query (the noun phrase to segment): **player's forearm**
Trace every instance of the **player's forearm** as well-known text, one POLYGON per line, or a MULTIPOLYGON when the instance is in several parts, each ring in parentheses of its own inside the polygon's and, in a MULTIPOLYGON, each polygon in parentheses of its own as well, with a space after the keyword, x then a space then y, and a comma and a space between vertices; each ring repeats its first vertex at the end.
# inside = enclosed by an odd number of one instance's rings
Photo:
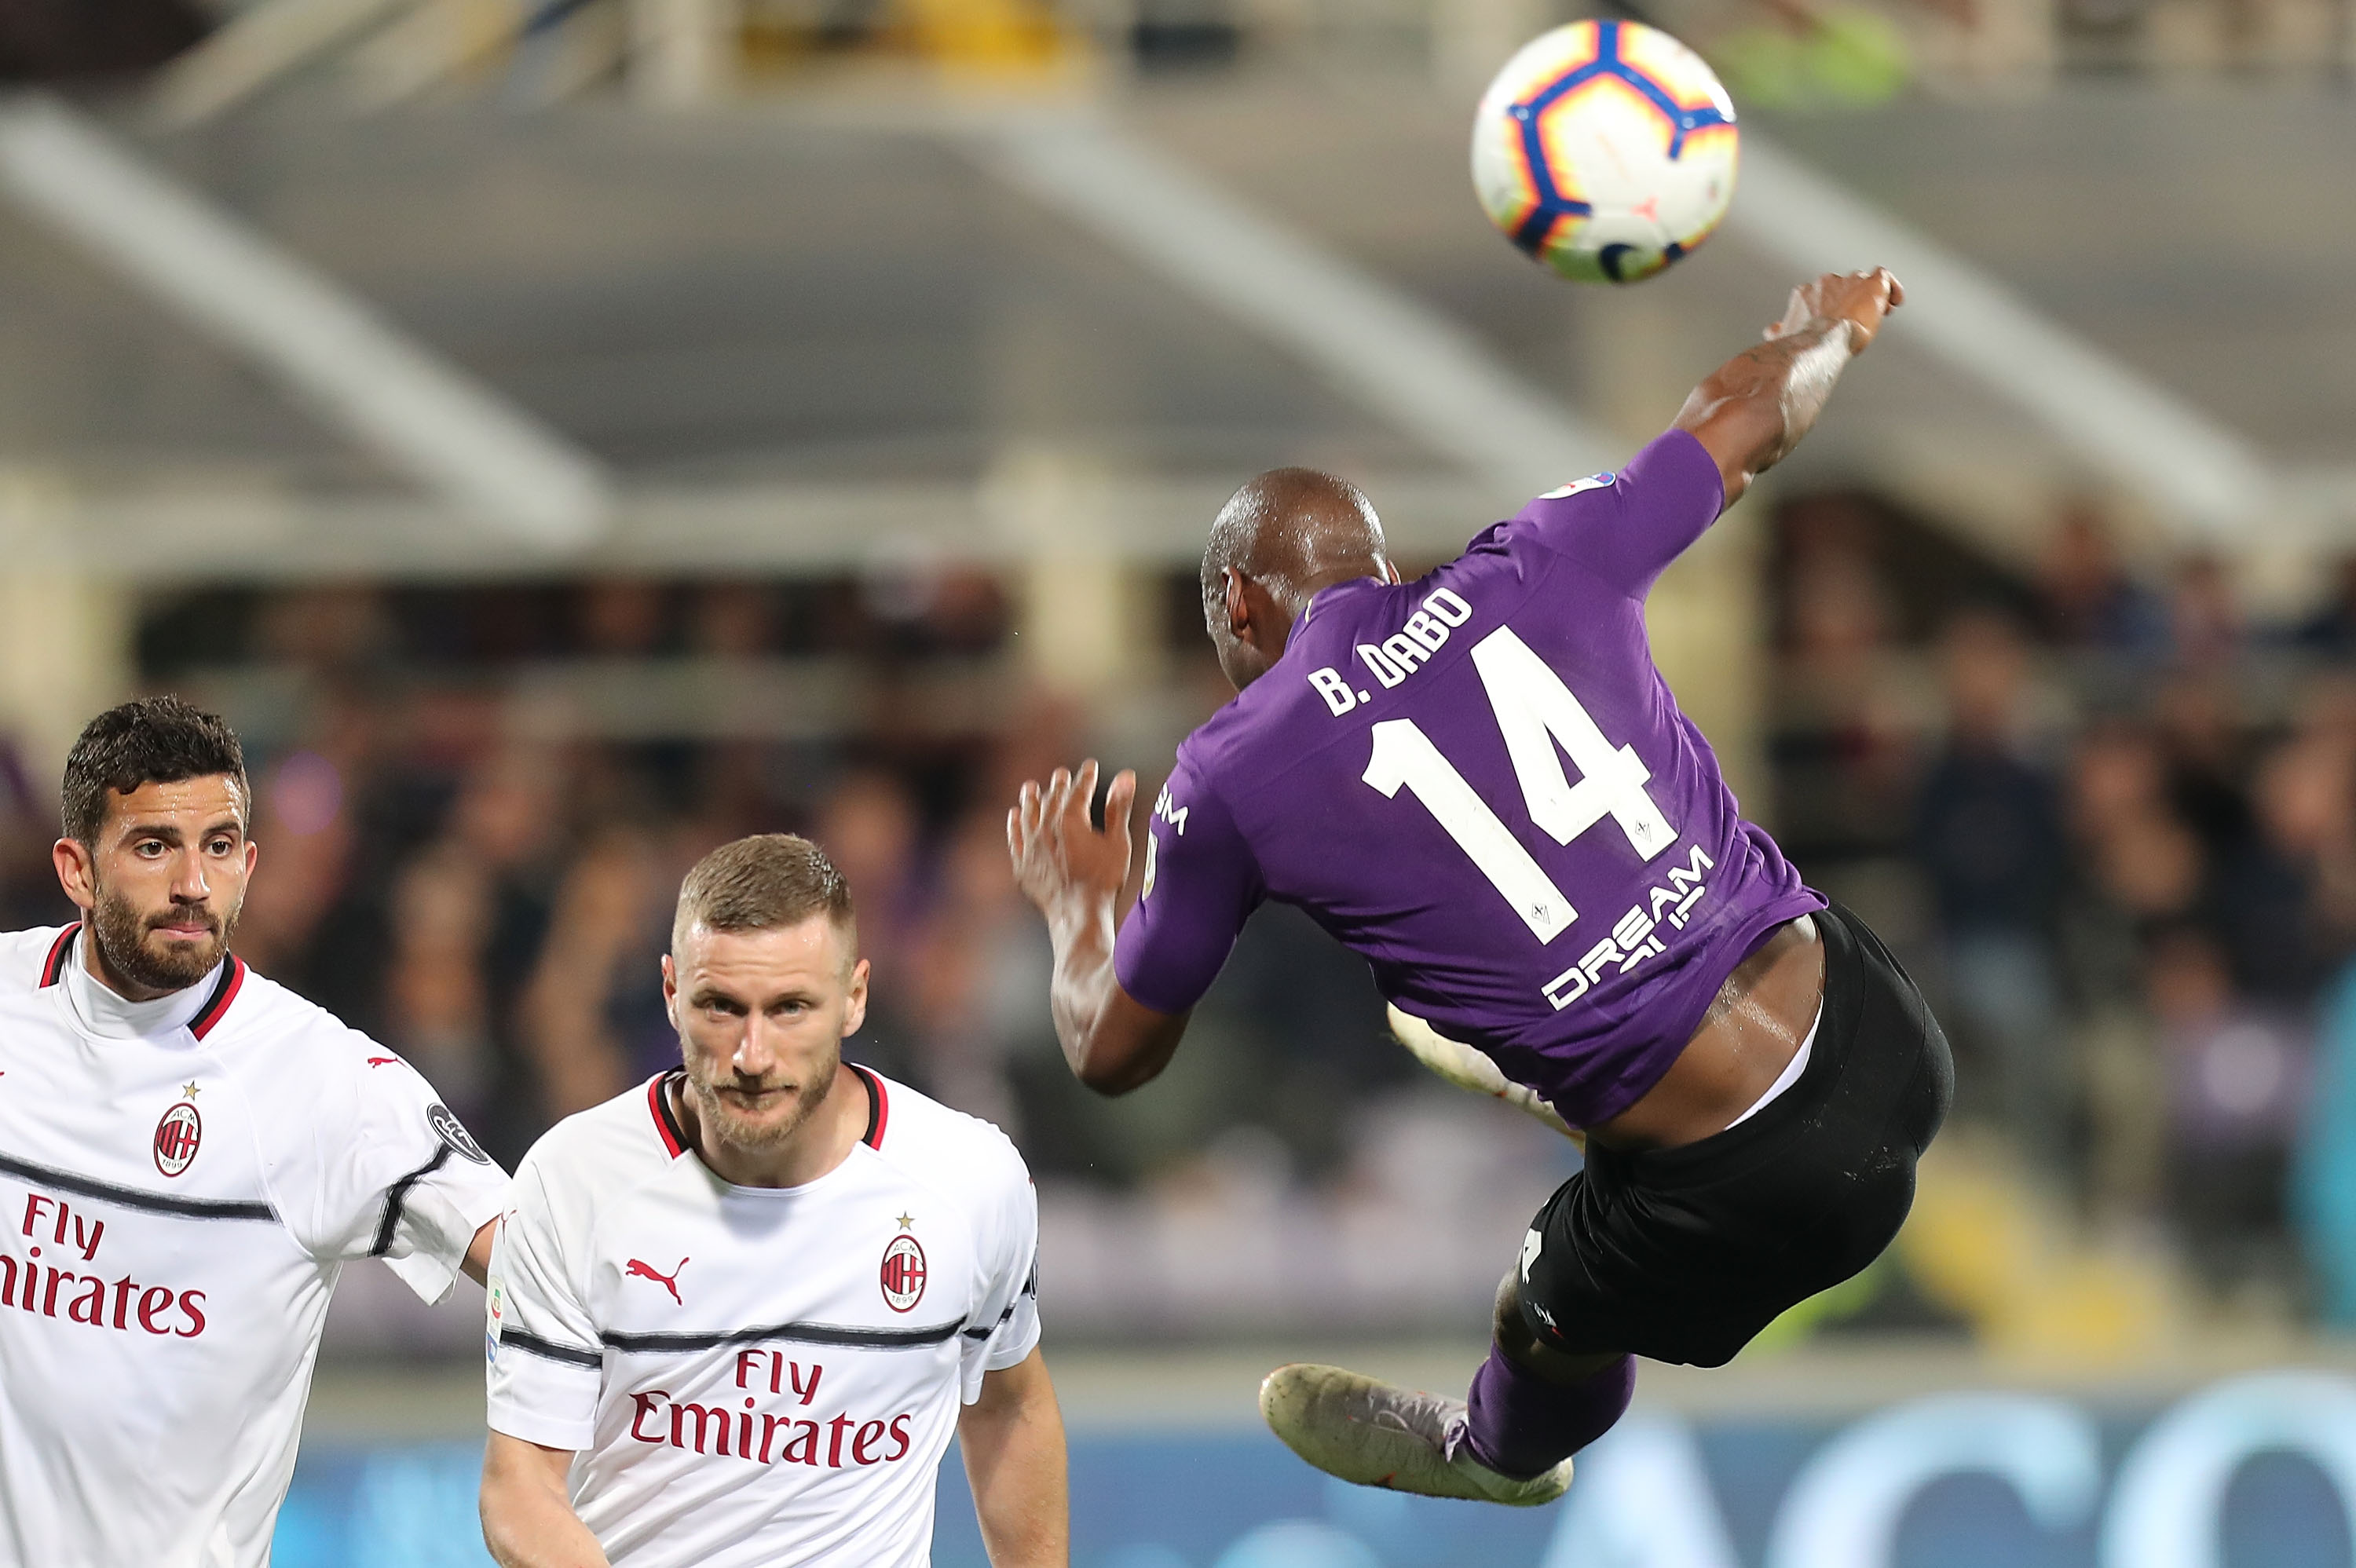
POLYGON ((1818 318, 1737 355, 1696 388, 1675 421, 1676 426, 1691 432, 1719 464, 1730 505, 1752 479, 1789 454, 1819 418, 1842 371, 1853 357, 1859 330, 1845 319, 1818 318))
POLYGON ((1112 962, 1116 930, 1113 908, 1108 901, 1074 901, 1051 913, 1048 924, 1055 959, 1050 998, 1055 1026, 1069 1067, 1084 1082, 1089 1082, 1092 1051, 1108 1009, 1109 994, 1119 987, 1112 962))
POLYGON ((1076 901, 1055 912, 1049 923, 1055 959, 1050 1004, 1058 1039, 1071 1070, 1083 1083, 1102 1093, 1120 1094, 1138 1087, 1156 1074, 1168 1058, 1147 1060, 1128 1013, 1138 1010, 1119 986, 1114 965, 1116 922, 1111 900, 1076 901))
POLYGON ((570 1458, 495 1432, 487 1449, 479 1507, 487 1547, 500 1568, 610 1568, 599 1542, 573 1509, 558 1461, 570 1458))
POLYGON ((1037 1350, 1019 1367, 988 1376, 982 1400, 962 1412, 958 1426, 960 1445, 984 1542, 993 1568, 1066 1568, 1069 1559, 1068 1497, 1065 1435, 1052 1385, 1037 1350))

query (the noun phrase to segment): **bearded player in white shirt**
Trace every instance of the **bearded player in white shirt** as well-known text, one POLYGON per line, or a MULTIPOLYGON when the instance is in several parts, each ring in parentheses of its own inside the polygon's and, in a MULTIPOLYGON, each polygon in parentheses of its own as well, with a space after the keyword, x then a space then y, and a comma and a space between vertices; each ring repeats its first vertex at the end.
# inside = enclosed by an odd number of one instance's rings
POLYGON ((495 1255, 489 1287, 488 1441, 481 1496, 486 1541, 505 1568, 920 1567, 929 1562, 936 1474, 953 1431, 958 1438, 986 1547, 996 1568, 1063 1568, 1069 1557, 1063 1424, 1038 1345, 1035 1199, 1020 1156, 999 1130, 841 1060, 841 1043, 863 1022, 868 983, 846 882, 813 843, 776 834, 725 844, 691 869, 682 887, 662 976, 684 1066, 557 1126, 523 1160, 495 1255))
POLYGON ((0 1563, 14 1568, 262 1568, 295 1456, 298 1431, 330 1294, 345 1260, 380 1256, 425 1300, 440 1300, 462 1268, 480 1280, 508 1182, 417 1074, 395 1055, 249 969, 229 948, 257 850, 249 835, 251 794, 237 737, 219 719, 166 697, 123 705, 91 721, 68 758, 55 869, 85 919, 69 927, 0 934, 0 1563))

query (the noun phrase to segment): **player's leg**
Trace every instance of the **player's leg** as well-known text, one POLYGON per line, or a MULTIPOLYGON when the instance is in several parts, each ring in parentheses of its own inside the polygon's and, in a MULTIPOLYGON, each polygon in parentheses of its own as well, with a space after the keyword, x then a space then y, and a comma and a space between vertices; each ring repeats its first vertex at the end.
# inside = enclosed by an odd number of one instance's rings
POLYGON ((1828 912, 1826 998, 1805 1071, 1784 1093, 1728 1130, 1682 1147, 1631 1153, 1590 1146, 1585 1168, 1560 1188, 1533 1221, 1510 1292, 1501 1293, 1497 1346, 1463 1403, 1410 1392, 1333 1368, 1281 1368, 1263 1391, 1263 1412, 1298 1453, 1344 1478, 1435 1495, 1538 1503, 1568 1486, 1569 1459, 1532 1472, 1605 1431, 1624 1409, 1633 1382, 1630 1353, 1677 1363, 1720 1366, 1787 1307, 1856 1274, 1889 1245, 1912 1202, 1914 1164, 1943 1120, 1953 1093, 1946 1042, 1903 970, 1863 924, 1838 909, 1828 912))
POLYGON ((1520 1301, 1518 1275, 1510 1273, 1501 1284, 1495 1312, 1495 1342, 1463 1402, 1402 1388, 1338 1367, 1300 1363, 1277 1370, 1262 1384, 1261 1409, 1271 1428, 1312 1465, 1346 1480, 1418 1494, 1528 1506, 1553 1501, 1569 1487, 1573 1455, 1607 1431, 1626 1411, 1634 1389, 1634 1358, 1614 1353, 1572 1355, 1547 1347, 1530 1330, 1520 1301))
POLYGON ((1547 1345, 1531 1330, 1521 1301, 1519 1271, 1505 1275, 1496 1298, 1492 1349, 1472 1381, 1463 1425, 1451 1435, 1451 1446, 1505 1477, 1520 1480, 1547 1476, 1617 1424, 1632 1401, 1635 1381, 1634 1357, 1623 1352, 1568 1353, 1547 1345))

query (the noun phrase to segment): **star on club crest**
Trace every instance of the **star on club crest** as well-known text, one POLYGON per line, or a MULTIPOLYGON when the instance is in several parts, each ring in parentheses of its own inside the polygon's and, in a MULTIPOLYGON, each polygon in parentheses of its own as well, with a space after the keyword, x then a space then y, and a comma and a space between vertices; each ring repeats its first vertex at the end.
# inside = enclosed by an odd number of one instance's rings
POLYGON ((183 1099, 191 1100, 199 1093, 199 1087, 194 1081, 183 1085, 180 1093, 183 1099))
POLYGON ((904 1212, 901 1216, 897 1217, 896 1221, 901 1231, 910 1231, 913 1227, 913 1217, 904 1212))

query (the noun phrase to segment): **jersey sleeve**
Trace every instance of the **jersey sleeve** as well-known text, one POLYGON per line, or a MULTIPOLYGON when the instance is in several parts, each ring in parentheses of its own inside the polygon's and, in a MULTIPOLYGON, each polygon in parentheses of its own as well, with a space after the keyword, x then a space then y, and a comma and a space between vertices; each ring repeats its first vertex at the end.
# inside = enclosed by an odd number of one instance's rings
POLYGON ((1012 1368, 1023 1361, 1039 1343, 1042 1332, 1037 1303, 1039 1229, 1036 1192, 1021 1160, 1009 1145, 1007 1150, 1008 1172, 999 1182, 982 1228, 986 1277, 980 1303, 966 1327, 960 1341, 960 1381, 962 1401, 970 1404, 980 1398, 985 1373, 1012 1368))
POLYGON ((275 1179, 299 1241, 316 1255, 341 1259, 382 1257, 411 1289, 430 1305, 447 1296, 477 1230, 499 1214, 507 1200, 508 1179, 413 1068, 356 1032, 336 1026, 339 1039, 316 1040, 309 1048, 337 1056, 322 1090, 326 1105, 289 1107, 291 1114, 309 1118, 311 1135, 275 1179))
POLYGON ((1215 790, 1204 784, 1183 754, 1150 817, 1141 896, 1117 933, 1115 973, 1124 991, 1147 1008, 1168 1015, 1187 1011, 1200 999, 1224 965, 1246 921, 1267 895, 1256 859, 1215 790))
POLYGON ((602 1345, 563 1244, 562 1226, 538 1165, 529 1157, 513 1189, 513 1206, 500 1223, 487 1288, 487 1413, 490 1429, 552 1448, 577 1452, 592 1447, 603 1371, 602 1345))
POLYGON ((1689 432, 1674 428, 1651 442, 1619 472, 1572 483, 1531 501, 1503 531, 1506 543, 1533 542, 1577 560, 1581 567, 1623 593, 1643 596, 1665 567, 1707 531, 1724 507, 1723 481, 1715 460, 1689 432))

